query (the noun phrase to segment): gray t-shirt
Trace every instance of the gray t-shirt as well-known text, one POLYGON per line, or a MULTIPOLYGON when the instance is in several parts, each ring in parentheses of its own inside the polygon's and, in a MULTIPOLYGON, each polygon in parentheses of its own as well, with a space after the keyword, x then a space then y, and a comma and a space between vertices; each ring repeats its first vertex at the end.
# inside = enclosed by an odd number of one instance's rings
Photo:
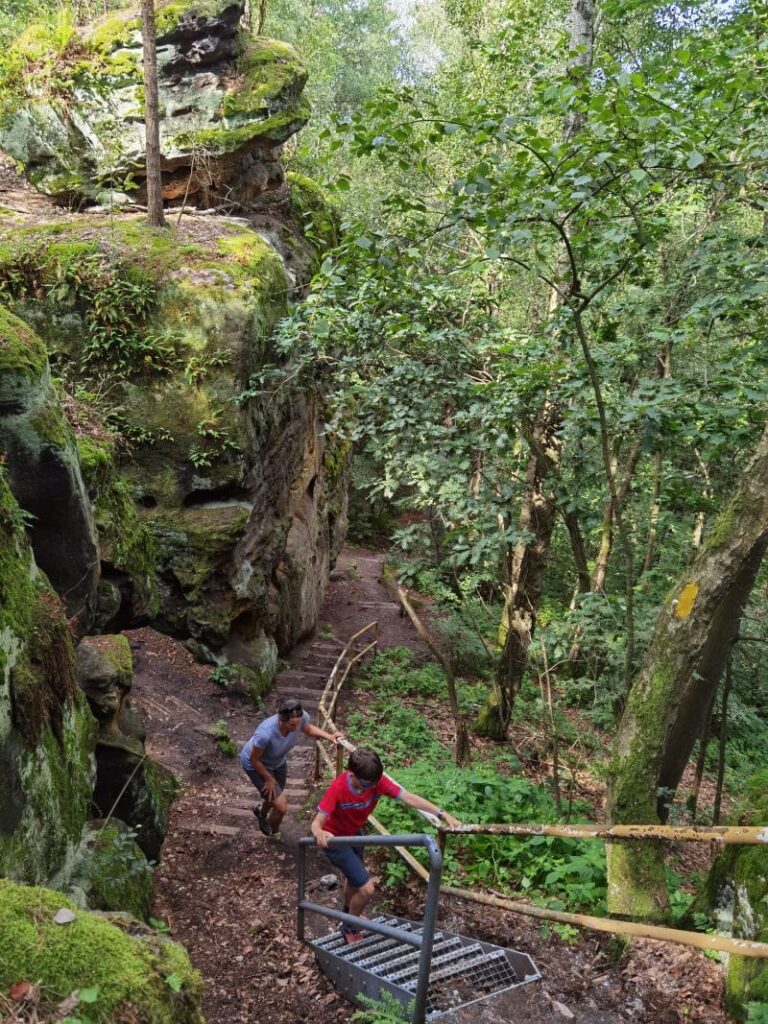
POLYGON ((243 748, 240 755, 241 763, 246 770, 254 770, 249 757, 254 747, 263 748, 262 761, 263 765, 270 771, 279 767, 285 763, 288 752, 295 747, 301 738, 303 730, 310 722, 310 715, 304 710, 302 717, 302 723, 297 729, 283 736, 279 729, 279 716, 275 714, 262 722, 243 748))

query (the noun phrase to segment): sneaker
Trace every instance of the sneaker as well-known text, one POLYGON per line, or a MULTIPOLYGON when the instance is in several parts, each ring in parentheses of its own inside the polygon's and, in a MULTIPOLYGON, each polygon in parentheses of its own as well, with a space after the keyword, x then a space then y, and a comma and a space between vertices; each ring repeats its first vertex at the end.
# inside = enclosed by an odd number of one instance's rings
POLYGON ((275 833, 271 825, 268 820, 267 816, 263 814, 260 807, 254 807, 253 812, 257 820, 259 827, 264 835, 271 838, 275 833))
POLYGON ((364 932, 355 930, 350 926, 342 925, 341 932, 346 943, 350 945, 361 941, 364 937, 364 932))

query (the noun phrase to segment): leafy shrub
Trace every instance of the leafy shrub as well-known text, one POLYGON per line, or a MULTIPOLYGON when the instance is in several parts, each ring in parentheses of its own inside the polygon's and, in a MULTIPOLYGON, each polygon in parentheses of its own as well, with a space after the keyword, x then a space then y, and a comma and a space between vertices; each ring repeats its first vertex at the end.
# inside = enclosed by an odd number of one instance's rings
MULTIPOLYGON (((447 883, 464 886, 489 885, 503 892, 525 892, 537 902, 561 909, 604 910, 606 883, 605 853, 602 844, 544 836, 479 836, 451 837, 446 848, 444 878, 447 883)), ((466 823, 553 823, 558 819, 549 789, 517 776, 502 775, 496 766, 487 764, 461 770, 448 762, 437 768, 432 760, 421 759, 408 766, 389 770, 407 790, 416 792, 439 804, 466 823)), ((380 801, 376 815, 390 831, 407 833, 413 830, 413 811, 397 801, 380 801)), ((397 864, 388 865, 384 873, 389 884, 400 881, 402 873, 397 864)))
POLYGON ((388 761, 400 764, 407 763, 413 759, 427 756, 439 763, 451 757, 451 752, 441 745, 434 735, 426 718, 417 711, 399 703, 383 702, 374 704, 371 717, 365 718, 359 713, 355 713, 350 717, 349 732, 357 738, 359 744, 384 752, 388 761))
POLYGON ((367 665, 358 678, 358 684, 383 696, 404 696, 443 697, 446 693, 446 684, 444 676, 439 666, 432 662, 414 666, 414 654, 410 649, 401 647, 387 649, 379 653, 367 665))
POLYGON ((224 756, 232 758, 236 757, 238 753, 238 748, 234 741, 229 737, 228 728, 226 721, 222 719, 216 722, 208 731, 215 738, 217 747, 224 756))

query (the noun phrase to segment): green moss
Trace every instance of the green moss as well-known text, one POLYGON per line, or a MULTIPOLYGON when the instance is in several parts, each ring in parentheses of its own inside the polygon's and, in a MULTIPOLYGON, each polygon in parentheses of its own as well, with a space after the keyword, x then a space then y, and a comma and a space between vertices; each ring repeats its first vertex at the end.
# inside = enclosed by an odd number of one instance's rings
POLYGON ((737 495, 717 518, 712 528, 705 537, 704 548, 708 552, 728 542, 733 536, 735 524, 739 515, 743 510, 745 499, 744 495, 737 495))
POLYGON ((290 187, 290 198, 292 217, 302 226, 304 235, 314 247, 318 256, 339 243, 340 237, 340 218, 338 210, 330 203, 317 183, 308 177, 294 172, 287 172, 286 177, 290 187))
POLYGON ((92 494, 107 483, 114 473, 115 443, 113 436, 82 435, 76 438, 79 459, 84 482, 92 494))
MULTIPOLYGON (((734 893, 733 936, 759 942, 768 942, 768 849, 764 846, 738 847, 729 863, 734 893)), ((768 963, 763 960, 731 955, 729 959, 726 994, 726 1006, 740 1021, 745 1018, 747 1004, 751 1002, 768 1002, 768 963)), ((768 818, 768 769, 763 769, 750 778, 743 787, 742 797, 732 816, 739 824, 763 826, 768 818)))
POLYGON ((664 853, 661 844, 645 841, 632 842, 617 841, 606 844, 609 883, 607 898, 610 915, 648 922, 665 922, 669 915, 669 906, 665 875, 664 853))
POLYGON ((306 109, 307 118, 310 109, 297 98, 306 81, 307 73, 292 47, 272 40, 258 39, 252 42, 240 57, 238 64, 241 80, 223 97, 220 112, 226 126, 239 121, 262 117, 274 108, 275 99, 281 99, 285 102, 298 102, 297 111, 306 109))
POLYGON ((26 323, 0 305, 0 372, 16 373, 30 379, 40 378, 47 365, 47 353, 44 343, 26 323))
POLYGON ((159 597, 156 580, 158 561, 157 545, 151 531, 140 515, 132 499, 128 485, 122 477, 115 474, 98 488, 94 501, 94 516, 98 532, 101 558, 129 577, 134 587, 134 607, 137 613, 154 617, 159 607, 159 597))
POLYGON ((121 634, 112 634, 98 638, 99 649, 114 667, 122 681, 131 681, 133 674, 133 662, 131 649, 127 637, 121 634))
POLYGON ((80 911, 68 900, 51 890, 23 887, 0 879, 0 987, 7 989, 10 984, 23 978, 34 978, 52 1005, 81 988, 99 988, 98 1000, 88 1006, 88 1017, 96 1024, 103 1024, 123 1018, 151 1020, 153 1024, 203 1024, 197 1006, 201 992, 201 981, 182 949, 153 934, 135 939, 103 917, 80 911), (57 925, 52 918, 62 907, 75 911, 76 919, 66 926, 57 925), (180 992, 173 991, 164 980, 173 973, 180 981, 180 992))
POLYGON ((323 462, 328 490, 334 490, 339 483, 348 465, 351 449, 351 442, 339 440, 326 435, 326 447, 323 462))
POLYGON ((30 424, 37 433, 41 440, 57 448, 64 448, 74 442, 72 431, 58 401, 51 400, 40 405, 30 417, 30 424))
POLYGON ((139 17, 112 14, 97 22, 90 32, 88 38, 88 46, 93 53, 105 56, 111 54, 113 50, 125 47, 132 43, 140 44, 141 23, 139 17), (135 38, 138 32, 139 39, 135 38))
POLYGON ((144 779, 152 810, 152 815, 157 824, 158 829, 164 837, 168 827, 168 822, 171 805, 181 790, 180 784, 173 772, 158 763, 148 759, 144 763, 144 779))
POLYGON ((235 127, 214 128, 182 133, 169 140, 169 148, 179 148, 204 147, 215 154, 219 154, 239 149, 258 139, 281 142, 304 126, 309 119, 310 111, 308 102, 301 98, 291 110, 274 114, 265 118, 235 127))
POLYGON ((142 920, 149 920, 152 902, 152 870, 144 854, 133 839, 133 833, 120 823, 106 825, 91 835, 87 841, 88 854, 84 860, 88 878, 82 878, 81 883, 87 894, 89 907, 98 910, 125 910, 142 920))
POLYGON ((674 665, 658 656, 654 673, 650 680, 637 683, 630 694, 627 712, 636 722, 632 750, 613 757, 608 765, 607 773, 612 782, 611 820, 615 823, 639 823, 657 821, 655 782, 661 755, 659 743, 663 732, 661 725, 670 702, 675 679, 674 665))

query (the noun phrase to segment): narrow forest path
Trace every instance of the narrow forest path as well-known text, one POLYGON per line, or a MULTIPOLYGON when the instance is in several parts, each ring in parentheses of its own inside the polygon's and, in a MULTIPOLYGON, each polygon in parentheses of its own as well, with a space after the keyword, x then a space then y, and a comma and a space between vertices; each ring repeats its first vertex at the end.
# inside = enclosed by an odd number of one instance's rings
MULTIPOLYGON (((329 583, 316 635, 295 648, 261 712, 245 699, 224 690, 210 680, 211 667, 198 664, 180 644, 147 628, 127 632, 136 661, 132 697, 146 721, 148 754, 174 770, 185 787, 172 808, 170 826, 156 874, 155 917, 167 922, 173 936, 185 945, 205 981, 204 1013, 209 1024, 344 1024, 354 1012, 317 970, 312 952, 295 938, 297 840, 307 833, 314 802, 311 780, 314 757, 313 743, 305 737, 289 757, 288 814, 279 840, 262 836, 252 812, 257 796, 236 759, 223 756, 208 729, 222 720, 239 748, 283 694, 299 697, 316 722, 317 704, 324 682, 344 644, 356 631, 375 619, 379 622, 381 647, 406 646, 424 652, 420 640, 379 581, 384 553, 348 547, 342 554, 329 583)), ((464 1024, 500 1024, 520 1020, 532 1024, 618 1024, 629 1021, 651 1024, 728 1024, 722 1006, 722 969, 693 951, 650 941, 638 943, 631 957, 617 960, 608 937, 585 931, 565 942, 537 921, 453 898, 442 898, 440 920, 446 929, 530 953, 544 980, 488 1004, 473 1004, 454 1018, 464 1024)), ((419 882, 411 881, 396 892, 383 890, 380 903, 392 911, 415 920, 421 918, 424 892, 419 882)), ((308 897, 337 907, 339 893, 326 890, 319 879, 329 873, 328 862, 316 850, 308 851, 308 897)), ((338 719, 357 703, 354 691, 342 695, 338 719)), ((308 928, 324 934, 331 923, 309 915, 308 928)))
MULTIPOLYGON (((308 832, 314 743, 304 736, 289 758, 288 796, 289 812, 278 841, 262 836, 252 812, 258 796, 240 767, 239 759, 220 754, 208 729, 222 720, 239 749, 266 714, 272 714, 280 695, 297 696, 316 722, 318 701, 328 675, 348 638, 373 619, 379 620, 384 646, 421 644, 379 581, 384 554, 349 548, 340 557, 328 586, 317 633, 292 651, 287 668, 281 671, 262 711, 210 681, 210 667, 198 664, 180 644, 147 628, 127 632, 136 663, 132 696, 146 723, 148 754, 174 770, 185 787, 172 809, 170 827, 156 875, 156 917, 167 922, 174 936, 186 946, 207 984, 204 1011, 208 1024, 242 1024, 256 1021, 297 1024, 311 1017, 315 1024, 345 1021, 353 1011, 316 970, 313 955, 295 938, 296 840, 308 832)), ((310 889, 330 869, 325 859, 313 852, 309 859, 310 889)), ((319 902, 336 899, 333 893, 317 897, 319 902)), ((328 923, 316 922, 322 931, 328 923)))

